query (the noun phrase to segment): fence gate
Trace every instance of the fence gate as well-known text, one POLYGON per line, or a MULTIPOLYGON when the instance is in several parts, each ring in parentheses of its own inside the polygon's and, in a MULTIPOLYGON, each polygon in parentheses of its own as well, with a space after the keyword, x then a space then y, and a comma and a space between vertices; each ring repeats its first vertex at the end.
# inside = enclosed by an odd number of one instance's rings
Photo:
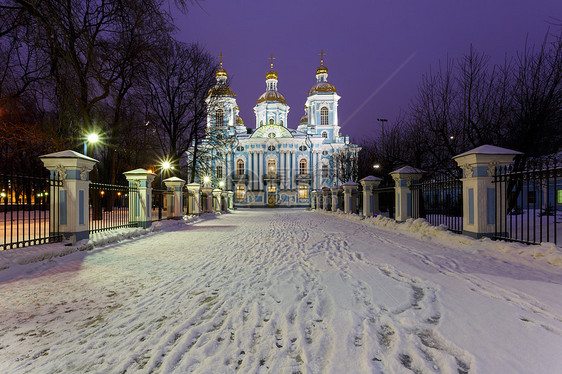
POLYGON ((443 225, 447 226, 448 230, 458 233, 462 233, 463 221, 463 207, 461 173, 461 169, 455 169, 453 174, 436 174, 423 178, 411 186, 412 194, 412 218, 425 218, 432 225, 443 225))
POLYGON ((552 242, 556 244, 560 239, 562 228, 562 160, 554 158, 543 160, 531 160, 524 163, 515 163, 506 166, 496 167, 493 181, 495 185, 495 233, 494 238, 531 244, 539 244, 543 242, 552 242))
POLYGON ((44 170, 35 175, 8 174, 0 174, 0 246, 2 250, 46 243, 61 241, 63 236, 59 233, 59 225, 55 218, 61 216, 54 210, 59 209, 58 198, 62 181, 51 177, 48 171, 44 170))

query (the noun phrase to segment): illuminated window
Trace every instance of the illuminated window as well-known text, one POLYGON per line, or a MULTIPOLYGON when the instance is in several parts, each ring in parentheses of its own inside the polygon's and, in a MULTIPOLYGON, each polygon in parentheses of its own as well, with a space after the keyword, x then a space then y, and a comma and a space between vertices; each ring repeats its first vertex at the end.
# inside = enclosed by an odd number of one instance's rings
POLYGON ((276 186, 274 185, 269 185, 268 188, 268 192, 272 193, 276 192, 276 186))
POLYGON ((328 117, 328 108, 324 107, 322 107, 320 111, 320 113, 321 125, 327 125, 329 124, 328 117))
POLYGON ((321 134, 322 137, 324 138, 328 138, 328 133, 327 131, 323 131, 321 134))
POLYGON ((244 161, 242 160, 238 160, 236 166, 236 174, 239 175, 244 175, 245 173, 245 168, 244 161))
POLYGON ((328 178, 329 176, 329 166, 326 164, 322 166, 322 178, 328 178))
POLYGON ((305 159, 301 159, 299 162, 299 174, 306 174, 307 172, 307 160, 305 159))
POLYGON ((224 124, 224 111, 221 109, 217 109, 215 115, 215 120, 216 126, 223 126, 224 124))
POLYGON ((299 194, 299 199, 307 199, 308 197, 308 187, 305 185, 300 185, 299 188, 298 192, 299 194))
POLYGON ((267 166, 268 173, 273 174, 276 172, 276 161, 274 160, 269 160, 268 159, 267 166))
POLYGON ((236 199, 239 200, 243 200, 245 196, 245 190, 244 186, 240 185, 239 185, 237 186, 236 187, 236 199))

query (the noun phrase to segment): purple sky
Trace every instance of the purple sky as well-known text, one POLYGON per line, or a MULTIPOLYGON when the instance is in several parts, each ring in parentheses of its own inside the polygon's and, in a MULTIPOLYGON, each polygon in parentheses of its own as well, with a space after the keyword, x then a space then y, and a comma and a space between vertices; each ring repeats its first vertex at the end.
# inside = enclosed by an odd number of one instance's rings
POLYGON ((562 0, 423 0, 371 0, 325 1, 307 0, 294 1, 246 0, 206 0, 201 2, 201 8, 193 6, 187 15, 177 14, 178 39, 187 42, 197 41, 216 56, 222 51, 226 68, 246 126, 254 128, 255 120, 253 109, 258 97, 265 91, 265 74, 269 69, 269 57, 272 53, 276 58, 274 68, 279 74, 278 89, 285 97, 290 108, 288 128, 296 128, 303 113, 307 93, 315 81, 315 71, 320 63, 319 53, 322 48, 326 52, 325 63, 329 70, 328 80, 334 85, 342 98, 339 102, 339 115, 342 132, 357 141, 360 137, 377 135, 381 127, 375 118, 387 118, 389 126, 416 94, 421 75, 448 57, 457 58, 468 52, 470 44, 491 57, 491 62, 503 62, 506 53, 510 56, 523 48, 527 36, 531 44, 541 44, 550 23, 562 18, 562 0))

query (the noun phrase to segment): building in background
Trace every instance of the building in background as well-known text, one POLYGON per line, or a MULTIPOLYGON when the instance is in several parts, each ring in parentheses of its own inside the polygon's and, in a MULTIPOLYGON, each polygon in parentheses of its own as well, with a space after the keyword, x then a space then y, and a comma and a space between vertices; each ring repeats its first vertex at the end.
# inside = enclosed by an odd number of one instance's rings
POLYGON ((336 186, 356 178, 359 147, 349 143, 349 138, 341 135, 338 120, 338 102, 340 98, 334 86, 328 82, 328 70, 322 61, 316 71, 316 80, 309 92, 304 106, 305 112, 296 128, 290 128, 287 119, 290 108, 284 97, 278 90, 278 73, 274 70, 272 57, 271 68, 266 74, 266 90, 258 99, 254 108, 255 124, 252 128, 246 127, 239 113, 235 95, 228 85, 226 71, 221 64, 216 73, 217 84, 209 91, 207 102, 207 134, 199 149, 201 163, 195 180, 202 184, 206 180, 209 187, 220 187, 234 191, 235 207, 263 207, 267 206, 298 207, 310 206, 311 190, 336 186))

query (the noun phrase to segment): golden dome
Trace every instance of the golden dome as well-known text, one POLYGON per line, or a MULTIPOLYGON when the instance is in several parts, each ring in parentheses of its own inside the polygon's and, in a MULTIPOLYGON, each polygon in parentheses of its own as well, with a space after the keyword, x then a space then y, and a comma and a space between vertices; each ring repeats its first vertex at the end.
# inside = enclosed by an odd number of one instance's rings
POLYGON ((227 77, 227 73, 226 70, 221 67, 222 68, 217 69, 216 73, 216 77, 223 77, 221 76, 227 77))
POLYGON ((208 95, 211 96, 235 96, 232 90, 228 85, 224 84, 217 84, 209 90, 208 95))
POLYGON ((306 114, 302 116, 300 120, 299 124, 308 123, 308 118, 307 114, 306 114))
POLYGON ((236 122, 237 126, 238 124, 243 125, 244 123, 241 117, 239 116, 237 116, 236 118, 236 122))
POLYGON ((283 95, 276 91, 274 91, 268 90, 259 97, 257 101, 258 104, 265 101, 270 101, 279 102, 285 104, 286 104, 286 101, 283 95))
POLYGON ((272 69, 266 73, 266 79, 278 79, 278 73, 272 69))
POLYGON ((317 76, 319 74, 327 74, 328 72, 328 70, 326 66, 321 65, 321 66, 317 68, 316 72, 317 76))
POLYGON ((328 82, 317 82, 311 89, 309 93, 309 95, 316 93, 337 93, 335 86, 328 82))

